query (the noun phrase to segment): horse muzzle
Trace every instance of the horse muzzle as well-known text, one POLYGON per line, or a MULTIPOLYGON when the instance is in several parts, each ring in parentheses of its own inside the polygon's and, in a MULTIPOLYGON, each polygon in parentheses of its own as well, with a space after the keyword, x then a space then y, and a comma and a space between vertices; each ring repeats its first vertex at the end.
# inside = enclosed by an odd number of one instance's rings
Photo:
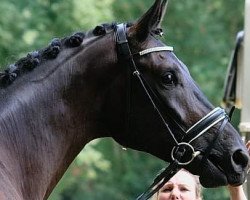
POLYGON ((200 176, 200 181, 203 186, 208 188, 221 186, 228 185, 237 186, 243 184, 246 178, 247 172, 247 167, 249 164, 249 155, 244 151, 240 149, 233 152, 232 155, 228 156, 228 160, 230 160, 231 161, 224 165, 219 163, 215 156, 211 155, 207 158, 205 162, 202 162, 202 166, 200 176))

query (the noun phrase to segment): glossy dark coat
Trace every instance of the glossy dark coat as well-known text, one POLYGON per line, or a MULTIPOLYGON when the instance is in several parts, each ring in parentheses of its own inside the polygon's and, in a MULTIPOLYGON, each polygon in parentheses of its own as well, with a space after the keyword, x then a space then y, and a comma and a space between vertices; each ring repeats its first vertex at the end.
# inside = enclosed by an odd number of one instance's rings
MULTIPOLYGON (((22 59, 9 68, 6 72, 1 74, 0 109, 0 199, 16 200, 39 199, 47 199, 49 195, 69 165, 87 143, 96 138, 111 137, 124 146, 152 154, 166 161, 171 161, 170 152, 174 143, 148 100, 137 79, 132 77, 131 84, 131 124, 130 131, 126 133, 126 111, 127 107, 126 94, 127 73, 128 63, 118 60, 113 25, 98 26, 94 31, 89 31, 86 35, 81 33, 59 40, 54 40, 49 47, 33 54, 29 54, 26 58, 22 59)), ((163 103, 160 108, 166 115, 166 119, 170 115, 186 130, 214 108, 202 93, 190 75, 186 66, 171 52, 164 51, 152 53, 141 57, 134 57, 136 64, 145 78, 161 99, 163 103)), ((204 186, 211 187, 229 184, 238 185, 244 182, 248 160, 247 151, 237 131, 228 123, 223 132, 216 141, 207 159, 202 161, 203 154, 199 155, 190 165, 185 167, 192 172, 201 176, 200 180, 204 186)), ((155 38, 155 30, 159 30, 161 18, 163 18, 166 4, 166 0, 156 0, 152 8, 133 25, 128 28, 127 34, 131 50, 135 52, 157 46, 165 46, 162 42, 155 38)), ((217 133, 218 124, 192 143, 195 148, 206 149, 217 133)), ((166 120, 178 139, 182 136, 180 130, 171 120, 166 120)))

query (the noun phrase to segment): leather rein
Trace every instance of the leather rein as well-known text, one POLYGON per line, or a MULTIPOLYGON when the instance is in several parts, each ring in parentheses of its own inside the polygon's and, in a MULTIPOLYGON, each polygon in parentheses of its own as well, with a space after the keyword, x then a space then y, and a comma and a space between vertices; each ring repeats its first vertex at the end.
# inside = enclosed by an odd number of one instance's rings
MULTIPOLYGON (((229 119, 229 118, 224 109, 218 107, 214 109, 196 123, 185 132, 182 128, 181 131, 185 133, 181 141, 178 141, 170 128, 163 115, 161 111, 156 104, 152 95, 155 97, 155 94, 143 76, 138 69, 133 58, 133 54, 131 52, 127 38, 126 31, 126 24, 123 23, 116 25, 115 34, 118 52, 118 59, 120 58, 124 60, 128 63, 129 67, 127 71, 127 92, 126 96, 127 102, 126 125, 127 133, 130 129, 131 91, 131 75, 137 77, 142 87, 150 101, 155 110, 159 116, 167 131, 171 136, 175 144, 171 152, 171 156, 172 160, 170 164, 154 179, 154 181, 146 191, 139 196, 136 200, 147 200, 152 196, 173 176, 184 166, 189 164, 202 152, 194 150, 196 149, 190 144, 202 135, 208 130, 212 127, 220 122, 222 122, 218 131, 220 133, 222 132, 229 119)), ((143 50, 137 53, 140 56, 151 53, 155 52, 164 51, 173 51, 173 47, 167 46, 161 47, 155 47, 143 50)), ((209 146, 207 150, 211 150, 213 146, 209 146)), ((175 121, 174 121, 180 129, 181 128, 179 124, 175 121)), ((206 157, 208 153, 206 153, 205 156, 206 157)))

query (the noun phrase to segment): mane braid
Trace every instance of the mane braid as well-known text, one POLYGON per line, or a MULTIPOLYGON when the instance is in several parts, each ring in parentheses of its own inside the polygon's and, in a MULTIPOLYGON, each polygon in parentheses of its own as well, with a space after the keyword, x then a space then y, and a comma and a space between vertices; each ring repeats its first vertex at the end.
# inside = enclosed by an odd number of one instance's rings
POLYGON ((104 23, 95 27, 92 32, 94 34, 92 35, 98 36, 102 36, 111 31, 115 29, 117 24, 118 23, 114 22, 110 24, 108 23, 104 23))
POLYGON ((62 39, 56 38, 54 38, 46 48, 36 51, 27 54, 27 56, 20 59, 15 63, 14 64, 10 64, 7 69, 6 69, 2 72, 0 72, 0 89, 6 87, 16 80, 17 77, 30 71, 31 71, 42 63, 47 60, 55 59, 57 57, 61 50, 64 45, 67 48, 72 48, 80 46, 86 34, 82 32, 78 32, 62 39))

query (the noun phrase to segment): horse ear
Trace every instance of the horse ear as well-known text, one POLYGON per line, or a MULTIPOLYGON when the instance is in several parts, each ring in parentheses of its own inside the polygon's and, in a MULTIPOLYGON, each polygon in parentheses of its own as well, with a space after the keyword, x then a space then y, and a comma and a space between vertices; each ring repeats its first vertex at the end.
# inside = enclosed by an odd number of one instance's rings
POLYGON ((156 0, 154 4, 152 6, 140 19, 136 21, 134 25, 129 29, 128 34, 129 36, 136 37, 137 40, 140 41, 144 41, 151 32, 158 33, 156 34, 161 34, 161 23, 163 18, 165 14, 166 9, 168 0, 156 0))

